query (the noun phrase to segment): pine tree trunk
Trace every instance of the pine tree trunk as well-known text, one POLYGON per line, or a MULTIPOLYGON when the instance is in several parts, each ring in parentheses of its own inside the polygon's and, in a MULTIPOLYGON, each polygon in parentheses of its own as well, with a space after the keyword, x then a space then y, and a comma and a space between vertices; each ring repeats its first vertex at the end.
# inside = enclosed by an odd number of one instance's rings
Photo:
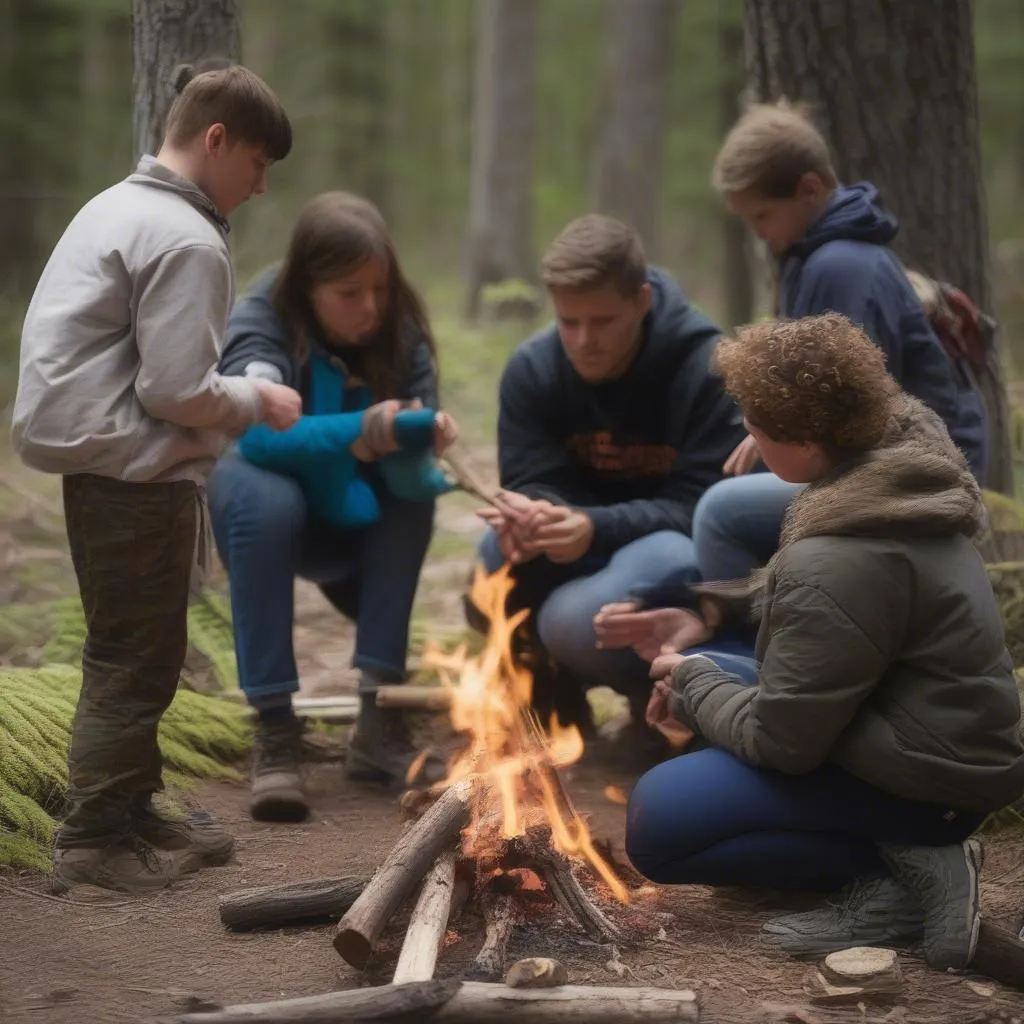
POLYGON ((595 165, 595 203, 598 210, 627 222, 640 234, 649 256, 656 252, 663 150, 665 99, 669 82, 674 29, 679 0, 609 0, 607 11, 606 115, 603 119, 595 165))
MULTIPOLYGON (((842 181, 872 180, 901 224, 893 247, 907 265, 960 287, 986 310, 991 304, 988 243, 981 168, 971 0, 944 0, 940 3, 912 3, 900 0, 747 0, 748 57, 754 92, 758 99, 788 98, 808 102, 832 145, 842 181)), ((990 420, 989 487, 1008 492, 1012 489, 1006 393, 1002 383, 983 394, 990 420)))
POLYGON ((240 58, 241 44, 236 0, 132 0, 132 27, 134 115, 134 142, 136 158, 146 153, 155 154, 161 146, 165 118, 173 100, 172 72, 179 63, 194 63, 205 57, 240 58))
MULTIPOLYGON (((727 331, 748 323, 754 318, 755 298, 755 286, 750 234, 742 220, 730 214, 722 203, 722 230, 725 313, 727 331)), ((718 36, 719 55, 722 63, 721 110, 723 134, 729 131, 740 115, 743 90, 743 27, 739 21, 723 20, 719 23, 718 36)))
POLYGON ((481 291, 485 285, 511 279, 531 280, 535 277, 531 247, 531 222, 532 148, 534 129, 534 78, 536 47, 536 0, 478 0, 469 226, 466 268, 467 316, 475 319, 480 312, 481 291))

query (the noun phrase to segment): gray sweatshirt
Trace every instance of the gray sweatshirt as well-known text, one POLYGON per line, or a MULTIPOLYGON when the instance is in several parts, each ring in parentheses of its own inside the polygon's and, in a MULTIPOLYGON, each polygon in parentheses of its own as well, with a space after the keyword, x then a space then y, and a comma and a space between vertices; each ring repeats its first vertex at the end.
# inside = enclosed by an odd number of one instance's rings
POLYGON ((263 406, 253 381, 216 373, 235 290, 225 220, 199 187, 146 156, 135 173, 92 199, 80 210, 57 243, 36 288, 23 325, 19 381, 12 423, 13 444, 27 466, 58 474, 92 473, 134 482, 189 480, 202 484, 227 439, 263 419, 263 406))

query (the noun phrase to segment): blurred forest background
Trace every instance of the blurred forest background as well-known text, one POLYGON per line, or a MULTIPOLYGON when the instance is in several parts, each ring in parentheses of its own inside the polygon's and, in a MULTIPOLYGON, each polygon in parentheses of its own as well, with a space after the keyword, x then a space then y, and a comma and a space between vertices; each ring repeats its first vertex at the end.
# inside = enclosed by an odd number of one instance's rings
MULTIPOLYGON (((469 0, 239 0, 238 5, 209 0, 210 8, 237 8, 242 58, 280 93, 293 119, 297 141, 289 159, 271 170, 268 194, 247 204, 235 217, 233 243, 241 284, 264 264, 280 258, 296 211, 311 195, 341 187, 372 197, 389 220, 408 271, 428 297, 450 382, 487 390, 506 353, 525 328, 465 336, 464 312, 477 308, 467 261, 473 229, 473 139, 489 132, 502 173, 522 179, 522 199, 498 212, 517 222, 509 244, 518 249, 497 276, 528 279, 545 244, 573 215, 612 206, 632 168, 616 161, 610 123, 639 118, 644 169, 633 174, 633 212, 652 258, 675 273, 692 298, 727 327, 752 312, 771 310, 764 287, 749 295, 749 246, 726 217, 708 179, 721 136, 739 109, 745 83, 742 0, 505 0, 505 24, 481 25, 496 12, 469 0), (504 69, 514 123, 484 123, 473 105, 489 69, 504 69)), ((21 317, 39 271, 66 222, 89 196, 128 173, 133 165, 132 11, 128 0, 0 0, 0 368, 4 369, 0 406, 9 398, 21 317)), ((1024 4, 1017 0, 976 0, 973 13, 983 178, 990 243, 993 299, 1011 372, 1024 364, 1024 4)), ((960 0, 926 0, 917 9, 962 6, 960 0)), ((848 7, 857 18, 860 4, 813 0, 816 7, 848 7)), ((897 155, 904 162, 933 157, 909 152, 897 155)))

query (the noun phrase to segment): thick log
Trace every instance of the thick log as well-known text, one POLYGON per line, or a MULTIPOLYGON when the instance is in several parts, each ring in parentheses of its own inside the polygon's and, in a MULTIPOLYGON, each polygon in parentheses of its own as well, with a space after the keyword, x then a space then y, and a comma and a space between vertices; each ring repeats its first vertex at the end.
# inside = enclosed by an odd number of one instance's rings
POLYGON ((594 986, 566 986, 547 990, 515 989, 500 985, 470 982, 437 981, 403 986, 384 986, 267 1003, 231 1006, 215 1012, 185 1014, 174 1018, 167 1024, 329 1024, 397 1020, 428 1020, 434 1024, 559 1024, 573 1021, 589 1024, 697 1024, 699 1017, 696 997, 692 991, 645 988, 609 988, 594 986), (439 996, 452 986, 456 986, 446 1000, 439 996))
POLYGON ((395 985, 432 979, 451 910, 455 880, 456 853, 453 849, 441 854, 427 875, 409 922, 393 978, 395 985))
POLYGON ((276 928, 302 923, 337 921, 354 903, 369 881, 368 876, 346 876, 339 878, 325 878, 281 885, 245 889, 230 893, 220 898, 218 906, 220 918, 225 927, 238 931, 265 928, 276 928))
POLYGON ((552 849, 536 850, 536 869, 554 897, 571 916, 576 920, 592 940, 602 943, 624 943, 624 937, 619 930, 588 897, 573 872, 569 860, 552 849))
POLYGON ((451 707, 451 690, 441 686, 403 684, 399 685, 381 685, 376 688, 376 703, 378 707, 435 710, 445 710, 451 707))
POLYGON ((449 787, 431 808, 407 829, 356 901, 339 923, 333 942, 336 950, 350 965, 360 970, 364 968, 377 941, 387 922, 420 881, 440 854, 458 841, 462 829, 469 821, 468 803, 473 783, 466 781, 449 787))
POLYGON ((518 914, 514 896, 507 893, 492 893, 485 896, 483 908, 486 925, 485 940, 474 962, 467 970, 465 976, 467 980, 484 982, 501 980, 504 974, 508 941, 518 920, 518 914))
POLYGON ((999 926, 982 920, 975 955, 970 965, 970 969, 1008 986, 1024 991, 1024 942, 1010 931, 999 926))

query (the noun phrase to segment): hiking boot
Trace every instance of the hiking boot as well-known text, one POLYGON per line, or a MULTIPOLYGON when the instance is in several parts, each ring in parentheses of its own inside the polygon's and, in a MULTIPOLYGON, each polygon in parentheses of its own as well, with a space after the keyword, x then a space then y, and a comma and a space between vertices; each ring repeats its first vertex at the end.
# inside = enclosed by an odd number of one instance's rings
POLYGON ((140 895, 160 890, 170 885, 178 875, 169 859, 163 858, 148 844, 134 835, 112 837, 96 846, 57 847, 54 854, 54 867, 52 879, 52 891, 58 895, 63 895, 76 885, 90 885, 133 895, 140 895))
MULTIPOLYGON (((346 774, 349 779, 360 782, 373 782, 385 784, 405 783, 410 768, 419 755, 410 738, 404 713, 401 709, 377 708, 374 694, 364 694, 358 716, 350 736, 346 757, 346 774)), ((423 779, 423 772, 417 772, 417 779, 423 779)))
POLYGON ((309 806, 302 788, 300 771, 303 724, 298 718, 291 716, 278 721, 258 721, 254 741, 253 778, 249 812, 256 821, 298 822, 305 819, 309 811, 309 806))
POLYGON ((970 963, 975 951, 980 923, 979 892, 979 877, 982 860, 980 843, 969 839, 960 843, 938 847, 914 846, 880 843, 879 850, 896 879, 917 896, 923 909, 924 921, 923 955, 929 966, 939 969, 963 969, 970 963))
POLYGON ((149 799, 132 807, 132 820, 133 830, 139 838, 158 850, 174 852, 187 851, 187 855, 183 860, 184 870, 197 870, 205 866, 217 866, 225 864, 231 859, 235 845, 234 838, 207 813, 200 811, 190 812, 184 819, 175 819, 161 814, 149 799))
POLYGON ((808 912, 786 915, 771 919, 762 926, 762 937, 769 943, 797 958, 817 959, 836 951, 857 946, 886 946, 915 941, 922 936, 924 928, 924 914, 917 896, 890 877, 856 880, 821 907, 808 912))

